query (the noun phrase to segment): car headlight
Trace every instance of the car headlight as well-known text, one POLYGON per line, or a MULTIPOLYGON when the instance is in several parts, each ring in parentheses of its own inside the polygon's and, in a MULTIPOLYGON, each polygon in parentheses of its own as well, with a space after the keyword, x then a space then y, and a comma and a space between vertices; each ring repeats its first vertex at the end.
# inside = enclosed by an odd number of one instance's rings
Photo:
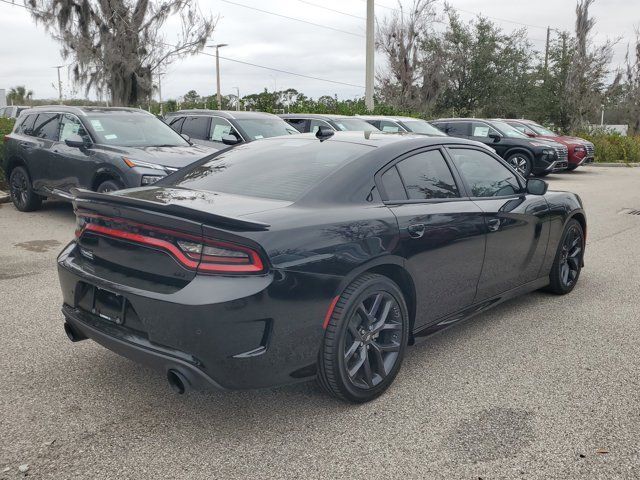
POLYGON ((158 181, 163 178, 164 178, 164 176, 156 175, 143 175, 141 181, 141 185, 143 186, 150 185, 158 181))
POLYGON ((125 163, 131 168, 136 167, 142 167, 159 170, 166 171, 166 167, 161 165, 137 160, 133 160, 127 157, 122 157, 125 163))

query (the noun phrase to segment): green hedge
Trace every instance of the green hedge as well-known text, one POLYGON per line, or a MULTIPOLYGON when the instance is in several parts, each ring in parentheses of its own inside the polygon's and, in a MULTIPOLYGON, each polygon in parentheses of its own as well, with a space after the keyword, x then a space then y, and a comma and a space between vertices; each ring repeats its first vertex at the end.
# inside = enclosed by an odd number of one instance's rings
POLYGON ((593 131, 589 132, 578 132, 576 136, 589 140, 595 145, 595 162, 630 163, 640 162, 640 135, 630 136, 623 136, 600 131, 593 131))
MULTIPOLYGON (((12 131, 15 121, 12 119, 4 118, 0 118, 0 166, 3 165, 4 155, 4 136, 12 131)), ((4 189, 6 186, 4 175, 4 170, 0 167, 0 189, 4 189)))

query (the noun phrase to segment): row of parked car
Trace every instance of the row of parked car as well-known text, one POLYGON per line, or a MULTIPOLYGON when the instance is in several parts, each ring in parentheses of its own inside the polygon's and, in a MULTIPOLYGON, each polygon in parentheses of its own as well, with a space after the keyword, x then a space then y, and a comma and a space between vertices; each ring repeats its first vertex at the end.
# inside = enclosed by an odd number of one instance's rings
POLYGON ((200 110, 186 110, 169 113, 162 120, 143 110, 127 108, 73 107, 56 105, 22 109, 13 130, 5 139, 4 169, 14 204, 20 211, 30 211, 38 208, 46 197, 69 198, 71 188, 83 188, 103 192, 149 185, 185 166, 221 150, 245 143, 276 136, 305 133, 317 133, 319 129, 334 131, 354 131, 458 137, 477 141, 496 152, 525 177, 531 174, 539 176, 566 169, 573 170, 583 163, 593 161, 594 145, 579 138, 560 136, 533 122, 522 120, 497 120, 456 118, 428 121, 408 117, 352 116, 305 114, 286 114, 278 116, 259 112, 200 110))

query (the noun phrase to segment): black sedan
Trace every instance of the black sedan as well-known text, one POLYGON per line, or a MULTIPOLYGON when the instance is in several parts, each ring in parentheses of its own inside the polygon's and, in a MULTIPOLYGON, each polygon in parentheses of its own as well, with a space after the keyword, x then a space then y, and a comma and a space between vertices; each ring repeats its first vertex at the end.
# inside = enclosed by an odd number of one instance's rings
POLYGON ((575 288, 583 263, 587 220, 579 197, 571 192, 548 192, 544 180, 521 178, 503 159, 472 142, 455 138, 320 131, 319 138, 311 135, 280 137, 243 145, 198 162, 150 186, 105 194, 76 191, 77 238, 61 251, 58 260, 66 333, 73 342, 89 338, 120 354, 163 370, 175 391, 206 388, 239 389, 265 387, 316 378, 331 395, 353 402, 365 402, 378 396, 391 384, 401 365, 408 344, 520 294, 543 288, 560 295, 575 288))

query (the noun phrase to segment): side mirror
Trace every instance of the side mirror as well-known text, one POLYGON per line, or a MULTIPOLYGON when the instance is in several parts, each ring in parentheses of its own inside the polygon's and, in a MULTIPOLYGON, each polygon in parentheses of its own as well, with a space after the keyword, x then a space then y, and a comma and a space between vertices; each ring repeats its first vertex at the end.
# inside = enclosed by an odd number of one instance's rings
POLYGON ((240 143, 240 139, 234 135, 228 134, 222 136, 222 143, 226 145, 235 145, 239 143, 240 143))
POLYGON ((534 133, 530 132, 525 132, 526 135, 531 138, 535 138, 537 136, 534 133))
POLYGON ((534 178, 527 179, 526 188, 527 193, 534 195, 543 195, 547 192, 548 188, 548 183, 540 179, 534 178))
POLYGON ((491 131, 488 135, 488 137, 492 139, 494 143, 495 143, 499 142, 502 138, 502 136, 496 133, 491 133, 491 131))
POLYGON ((181 137, 189 143, 191 144, 192 143, 191 141, 191 137, 189 135, 185 134, 181 134, 181 137))
POLYGON ((72 134, 66 139, 65 140, 65 144, 70 147, 73 148, 80 148, 84 147, 88 144, 87 143, 83 137, 77 134, 72 134))

